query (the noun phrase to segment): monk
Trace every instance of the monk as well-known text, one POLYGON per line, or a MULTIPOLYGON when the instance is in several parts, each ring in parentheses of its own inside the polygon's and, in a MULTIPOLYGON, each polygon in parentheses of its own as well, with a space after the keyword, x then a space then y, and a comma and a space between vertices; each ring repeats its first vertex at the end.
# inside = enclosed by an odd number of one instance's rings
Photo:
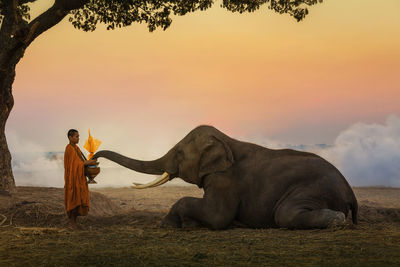
POLYGON ((89 209, 89 191, 86 178, 84 174, 84 167, 87 165, 93 165, 98 164, 96 160, 86 160, 86 159, 77 145, 79 142, 79 132, 74 129, 69 130, 67 135, 69 140, 69 144, 66 147, 64 155, 64 167, 65 171, 64 178, 65 181, 64 192, 65 207, 67 215, 69 219, 69 227, 75 230, 81 228, 77 223, 77 216, 87 216, 89 209))

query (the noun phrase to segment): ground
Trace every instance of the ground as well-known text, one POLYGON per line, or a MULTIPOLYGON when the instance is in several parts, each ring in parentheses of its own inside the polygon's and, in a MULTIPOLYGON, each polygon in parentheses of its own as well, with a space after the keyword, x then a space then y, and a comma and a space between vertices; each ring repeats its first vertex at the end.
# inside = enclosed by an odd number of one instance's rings
POLYGON ((104 265, 121 266, 184 266, 201 266, 205 265, 224 266, 234 266, 305 265, 309 266, 336 265, 377 266, 375 265, 400 266, 400 188, 354 188, 360 207, 359 224, 355 226, 349 221, 345 226, 321 230, 251 229, 235 227, 222 231, 212 231, 205 228, 179 229, 165 229, 159 227, 159 223, 174 202, 184 196, 202 196, 203 191, 193 186, 181 187, 164 187, 136 190, 129 188, 117 188, 97 189, 91 191, 91 207, 89 216, 79 219, 84 229, 80 231, 71 231, 66 228, 66 217, 63 204, 63 188, 18 187, 16 193, 11 196, 0 196, 0 266, 49 266, 100 266, 104 265))

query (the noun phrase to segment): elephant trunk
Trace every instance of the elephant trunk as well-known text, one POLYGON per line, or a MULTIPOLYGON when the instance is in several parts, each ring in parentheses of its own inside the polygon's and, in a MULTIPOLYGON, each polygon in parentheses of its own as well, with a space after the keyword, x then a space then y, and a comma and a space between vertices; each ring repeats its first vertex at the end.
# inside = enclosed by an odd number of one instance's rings
POLYGON ((92 158, 95 159, 102 157, 110 160, 120 165, 138 172, 149 174, 161 175, 166 171, 165 162, 165 156, 156 160, 150 161, 143 161, 130 158, 122 155, 115 152, 106 150, 103 150, 96 153, 92 158))

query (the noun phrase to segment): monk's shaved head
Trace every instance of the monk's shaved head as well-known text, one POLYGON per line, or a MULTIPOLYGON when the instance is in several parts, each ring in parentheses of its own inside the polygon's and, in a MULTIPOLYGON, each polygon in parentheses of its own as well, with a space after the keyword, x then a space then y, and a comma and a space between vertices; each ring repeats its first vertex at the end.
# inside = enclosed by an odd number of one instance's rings
POLYGON ((70 129, 68 132, 67 137, 73 137, 75 133, 78 133, 78 131, 74 129, 70 129))

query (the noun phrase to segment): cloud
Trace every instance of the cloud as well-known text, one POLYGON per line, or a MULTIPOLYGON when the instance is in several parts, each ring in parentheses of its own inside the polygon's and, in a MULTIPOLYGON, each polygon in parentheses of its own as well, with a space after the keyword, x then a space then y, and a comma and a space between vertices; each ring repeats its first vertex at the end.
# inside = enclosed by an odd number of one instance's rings
POLYGON ((63 179, 63 167, 62 156, 61 158, 55 154, 50 154, 42 147, 29 140, 23 139, 15 131, 8 131, 7 138, 8 144, 12 157, 12 165, 14 177, 17 185, 20 186, 44 186, 63 187, 64 182, 63 179))
POLYGON ((285 144, 278 140, 269 139, 262 136, 257 136, 249 137, 250 141, 273 149, 277 149, 288 148, 297 150, 313 152, 325 158, 339 169, 351 185, 356 186, 379 186, 400 187, 400 118, 396 116, 389 116, 384 124, 376 124, 356 123, 340 133, 336 138, 333 144, 314 144, 310 145, 300 144, 285 144))
MULTIPOLYGON (((300 144, 296 145, 283 144, 277 140, 271 140, 259 136, 243 140, 256 143, 271 148, 289 148, 314 152, 322 156, 336 166, 353 186, 385 186, 400 187, 400 117, 390 116, 384 124, 376 124, 356 123, 340 133, 332 145, 321 144, 309 145, 300 144)), ((12 161, 13 171, 17 185, 64 187, 63 151, 49 153, 48 149, 40 146, 29 140, 22 138, 15 132, 9 131, 7 135, 9 147, 13 157, 12 161)), ((141 134, 137 131, 128 133, 118 133, 114 132, 108 135, 101 149, 110 149, 121 153, 127 156, 147 160, 154 159, 162 155, 185 135, 174 133, 167 136, 161 136, 154 132, 150 135, 141 134), (134 132, 137 136, 131 136, 134 132)), ((96 179, 99 183, 92 187, 112 187, 131 186, 132 182, 147 183, 156 177, 134 172, 105 159, 101 159, 101 173, 96 179)), ((180 180, 168 183, 168 185, 188 185, 180 180)))
POLYGON ((317 151, 320 155, 324 157, 336 166, 344 175, 351 185, 358 186, 387 186, 400 187, 400 118, 395 116, 389 116, 385 124, 373 124, 357 123, 340 133, 336 139, 333 146, 328 148, 317 151))
MULTIPOLYGON (((64 187, 64 180, 63 151, 53 152, 23 137, 14 131, 10 130, 7 133, 8 145, 11 152, 13 173, 17 186, 37 186, 60 187, 64 187)), ((101 158, 101 173, 95 178, 99 183, 90 187, 123 187, 132 186, 132 182, 146 183, 156 178, 156 176, 139 173, 122 167, 115 163, 101 158)), ((156 144, 150 144, 150 148, 144 144, 140 144, 140 139, 133 142, 119 141, 108 147, 106 145, 101 149, 121 150, 119 152, 131 157, 136 156, 147 159, 151 158, 148 154, 154 153, 160 156, 167 152, 167 149, 163 152, 161 148, 152 147, 156 144), (152 152, 148 152, 151 147, 153 148, 152 152), (134 144, 138 144, 134 150, 134 144)), ((181 185, 185 184, 182 180, 178 179, 175 181, 168 183, 168 185, 181 185)), ((121 134, 123 140, 130 140, 125 134, 121 134)), ((167 145, 159 143, 162 148, 167 145)), ((81 144, 81 150, 86 154, 81 144)), ((82 144, 86 140, 81 141, 82 144)))

